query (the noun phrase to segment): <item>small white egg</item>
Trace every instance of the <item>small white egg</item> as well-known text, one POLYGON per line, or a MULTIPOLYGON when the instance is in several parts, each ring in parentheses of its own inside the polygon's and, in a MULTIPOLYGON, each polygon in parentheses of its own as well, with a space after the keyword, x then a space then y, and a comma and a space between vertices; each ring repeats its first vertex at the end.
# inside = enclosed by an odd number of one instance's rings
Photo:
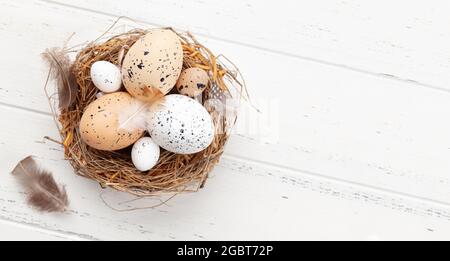
POLYGON ((160 149, 158 145, 149 137, 143 137, 136 141, 132 148, 131 156, 133 164, 138 170, 143 171, 147 171, 154 167, 158 161, 160 154, 160 149))
POLYGON ((91 67, 90 73, 91 79, 94 85, 100 90, 105 93, 109 93, 118 91, 120 89, 122 82, 121 72, 119 68, 115 65, 109 62, 105 61, 96 61, 91 67))

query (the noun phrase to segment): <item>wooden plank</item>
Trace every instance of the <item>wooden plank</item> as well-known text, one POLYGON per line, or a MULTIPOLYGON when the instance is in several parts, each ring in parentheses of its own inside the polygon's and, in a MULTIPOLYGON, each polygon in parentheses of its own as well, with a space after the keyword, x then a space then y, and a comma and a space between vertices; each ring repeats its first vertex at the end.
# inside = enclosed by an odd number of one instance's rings
POLYGON ((0 241, 19 241, 23 240, 32 241, 57 241, 76 240, 80 240, 80 238, 40 228, 34 226, 30 226, 25 224, 8 221, 0 220, 0 241))
POLYGON ((147 199, 142 201, 122 203, 132 198, 121 193, 109 190, 102 190, 94 182, 74 175, 68 163, 63 160, 61 149, 52 142, 41 142, 44 135, 56 137, 57 133, 49 116, 0 105, 0 117, 10 125, 0 129, 0 172, 5 174, 0 176, 0 218, 85 239, 124 240, 220 240, 226 240, 349 239, 360 240, 405 239, 448 239, 450 230, 450 211, 448 206, 429 202, 341 182, 332 181, 305 173, 225 156, 214 170, 204 189, 197 193, 180 195, 159 208, 125 212, 118 212, 105 205, 101 198, 114 208, 142 207, 154 205, 160 201, 147 199), (6 175, 19 160, 29 154, 34 154, 42 166, 52 171, 58 182, 66 184, 71 202, 69 212, 62 214, 40 214, 27 207, 23 191, 11 175, 6 175))
MULTIPOLYGON (((245 74, 254 103, 259 103, 262 114, 257 114, 252 110, 243 108, 238 127, 226 150, 228 155, 266 163, 330 178, 447 203, 450 195, 449 186, 450 165, 446 162, 450 155, 450 125, 446 120, 450 107, 449 93, 419 87, 413 83, 400 82, 306 61, 289 58, 285 56, 207 38, 200 38, 215 50, 221 50, 237 63, 245 74), (261 60, 270 61, 274 66, 255 66, 255 62, 261 60), (259 125, 253 121, 260 118, 259 125)), ((48 105, 40 85, 45 81, 46 73, 38 54, 47 47, 60 45, 74 30, 78 33, 73 42, 77 43, 96 38, 112 21, 110 17, 79 10, 37 2, 4 1, 0 38, 9 40, 0 42, 2 50, 24 50, 16 53, 7 53, 0 64, 0 70, 10 71, 0 92, 0 103, 48 113, 48 105), (21 70, 9 70, 23 67, 26 72, 26 78, 21 70)))
POLYGON ((417 82, 426 87, 449 89, 450 80, 448 76, 450 61, 450 34, 448 30, 450 6, 446 0, 424 1, 410 1, 406 0, 394 1, 384 0, 375 2, 354 0, 338 1, 334 0, 306 1, 291 0, 275 1, 242 0, 228 1, 213 0, 207 1, 189 0, 180 2, 175 0, 139 0, 125 6, 121 0, 105 0, 99 1, 77 0, 73 1, 49 0, 48 2, 114 16, 124 15, 142 21, 185 29, 228 42, 238 43, 267 50, 289 56, 335 66, 341 66, 371 74, 385 75, 398 79, 417 82))

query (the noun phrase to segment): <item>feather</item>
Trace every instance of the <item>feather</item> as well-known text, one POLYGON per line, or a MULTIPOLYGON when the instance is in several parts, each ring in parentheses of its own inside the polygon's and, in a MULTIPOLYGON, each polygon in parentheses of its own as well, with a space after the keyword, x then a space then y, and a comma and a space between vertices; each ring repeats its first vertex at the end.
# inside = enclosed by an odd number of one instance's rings
POLYGON ((41 211, 52 212, 63 212, 69 203, 67 194, 65 188, 57 185, 51 173, 45 170, 40 169, 32 156, 28 156, 18 163, 11 173, 13 175, 17 178, 19 182, 27 190, 27 201, 29 205, 41 211))
POLYGON ((76 78, 73 72, 73 67, 67 54, 68 53, 66 49, 58 48, 52 48, 46 50, 42 55, 43 59, 46 61, 50 69, 50 75, 52 79, 56 81, 58 93, 59 102, 59 106, 60 110, 68 108, 75 101, 78 90, 78 86, 76 80, 76 78))
POLYGON ((118 129, 124 129, 128 131, 141 130, 147 130, 147 122, 148 114, 150 110, 154 105, 162 103, 164 101, 162 92, 155 88, 145 88, 144 95, 145 100, 141 100, 134 97, 132 101, 128 106, 121 108, 118 117, 118 129))
POLYGON ((123 129, 128 131, 141 130, 146 130, 146 115, 148 114, 150 107, 150 103, 139 100, 134 97, 131 103, 125 107, 121 108, 118 117, 118 130, 123 129))

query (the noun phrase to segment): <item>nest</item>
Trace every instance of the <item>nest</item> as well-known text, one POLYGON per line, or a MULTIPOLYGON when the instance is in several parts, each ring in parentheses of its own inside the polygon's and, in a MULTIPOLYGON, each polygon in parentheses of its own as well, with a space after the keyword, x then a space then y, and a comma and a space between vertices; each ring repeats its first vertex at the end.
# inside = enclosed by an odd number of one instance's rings
MULTIPOLYGON (((236 119, 236 114, 227 117, 215 106, 206 105, 206 101, 218 93, 235 101, 240 99, 244 86, 238 70, 231 62, 222 55, 216 56, 207 48, 201 44, 189 33, 180 33, 170 28, 166 28, 174 31, 180 38, 184 52, 183 69, 191 67, 198 67, 207 71, 210 77, 210 84, 202 95, 202 102, 212 117, 216 132, 212 144, 203 151, 193 154, 186 155, 176 154, 162 149, 158 163, 148 172, 140 172, 133 166, 130 155, 130 148, 117 151, 101 151, 88 146, 81 139, 79 128, 79 123, 85 109, 96 97, 98 90, 90 80, 90 67, 94 62, 103 60, 120 65, 123 56, 136 40, 149 31, 141 29, 135 29, 125 33, 114 36, 101 43, 97 40, 88 44, 78 52, 70 71, 76 81, 77 89, 75 100, 66 108, 58 109, 55 103, 51 103, 53 114, 58 123, 66 159, 68 159, 78 175, 97 181, 104 188, 109 187, 139 196, 161 195, 163 193, 176 193, 190 191, 196 191, 204 186, 210 172, 217 163, 222 154, 230 133, 230 128, 236 119)), ((53 95, 48 96, 51 101, 53 95)))

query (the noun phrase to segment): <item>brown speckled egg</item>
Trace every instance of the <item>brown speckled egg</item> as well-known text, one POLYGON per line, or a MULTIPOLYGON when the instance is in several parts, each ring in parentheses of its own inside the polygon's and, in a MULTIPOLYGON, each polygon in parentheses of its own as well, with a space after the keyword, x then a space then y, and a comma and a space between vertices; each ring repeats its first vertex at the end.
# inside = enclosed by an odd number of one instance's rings
POLYGON ((122 78, 124 86, 131 95, 142 100, 151 100, 155 93, 154 88, 162 92, 162 94, 167 94, 174 86, 181 73, 183 62, 183 52, 180 40, 176 34, 170 30, 164 29, 153 29, 134 43, 129 50, 124 59, 122 66, 122 78))
POLYGON ((208 85, 209 81, 208 73, 204 70, 199 68, 189 68, 182 71, 180 77, 176 83, 176 87, 179 93, 187 96, 194 97, 202 93, 208 85))
POLYGON ((132 103, 133 99, 127 92, 116 92, 115 93, 105 94, 88 105, 82 116, 79 127, 82 140, 90 146, 97 149, 110 151, 124 148, 132 144, 141 137, 143 136, 145 130, 139 130, 129 131, 125 129, 119 129, 119 124, 118 119, 120 111, 132 103))

